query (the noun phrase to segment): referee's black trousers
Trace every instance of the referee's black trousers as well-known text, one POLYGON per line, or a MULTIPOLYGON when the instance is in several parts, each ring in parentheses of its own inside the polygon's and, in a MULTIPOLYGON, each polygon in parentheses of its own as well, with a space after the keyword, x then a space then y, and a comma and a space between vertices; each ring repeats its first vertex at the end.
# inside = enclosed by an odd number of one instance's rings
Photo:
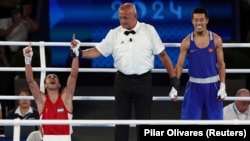
MULTIPOLYGON (((135 117, 137 119, 151 119, 152 95, 153 96, 152 80, 152 76, 151 72, 148 72, 141 75, 125 75, 120 72, 116 72, 115 83, 115 113, 116 119, 131 119, 132 108, 134 105, 135 117)), ((129 125, 116 125, 115 130, 115 141, 128 141, 129 135, 129 125)), ((137 140, 139 141, 139 126, 137 126, 137 140)))

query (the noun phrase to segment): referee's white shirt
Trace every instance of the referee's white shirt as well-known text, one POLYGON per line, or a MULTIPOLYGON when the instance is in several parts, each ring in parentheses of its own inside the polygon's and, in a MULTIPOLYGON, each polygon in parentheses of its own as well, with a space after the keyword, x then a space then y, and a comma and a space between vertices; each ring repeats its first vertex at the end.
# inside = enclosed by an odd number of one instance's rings
POLYGON ((124 34, 125 29, 120 26, 110 30, 106 36, 96 47, 102 55, 106 57, 112 54, 114 61, 114 67, 119 71, 127 75, 134 74, 140 75, 153 69, 154 65, 154 55, 158 55, 162 51, 166 48, 165 47, 155 28, 151 25, 137 21, 138 22, 133 30, 137 33, 133 34, 129 34, 128 36, 124 34))

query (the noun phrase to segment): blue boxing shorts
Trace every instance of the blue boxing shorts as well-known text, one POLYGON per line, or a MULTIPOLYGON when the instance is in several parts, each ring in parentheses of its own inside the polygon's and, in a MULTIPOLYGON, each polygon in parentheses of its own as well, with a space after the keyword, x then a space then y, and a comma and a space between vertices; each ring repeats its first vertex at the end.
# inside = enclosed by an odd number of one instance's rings
POLYGON ((196 83, 189 81, 188 80, 186 87, 184 95, 184 99, 183 101, 181 115, 181 119, 190 120, 198 120, 202 119, 204 114, 206 117, 206 119, 215 120, 222 120, 223 118, 223 105, 222 101, 217 100, 217 94, 219 86, 219 80, 218 82, 206 83, 196 83))

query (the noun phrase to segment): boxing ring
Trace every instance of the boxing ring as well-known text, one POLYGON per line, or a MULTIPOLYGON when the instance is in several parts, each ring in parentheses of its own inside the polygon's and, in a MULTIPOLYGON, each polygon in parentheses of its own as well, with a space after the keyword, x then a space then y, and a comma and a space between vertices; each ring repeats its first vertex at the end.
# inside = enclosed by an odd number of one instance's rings
MULTIPOLYGON (((80 126, 93 127, 91 126, 100 127, 113 127, 117 124, 130 125, 128 126, 134 127, 137 125, 188 125, 192 124, 197 125, 211 125, 209 124, 218 125, 250 125, 250 121, 228 120, 219 121, 215 120, 112 120, 52 120, 17 120, 19 119, 9 120, 4 119, 0 121, 0 126, 14 126, 14 134, 13 141, 19 141, 20 135, 20 126, 26 126, 46 124, 70 124, 73 126, 80 126)), ((45 42, 42 41, 38 42, 31 42, 32 47, 39 47, 40 55, 40 61, 41 67, 33 67, 33 72, 40 72, 40 90, 44 92, 44 85, 43 81, 46 76, 46 72, 52 71, 55 72, 69 72, 71 68, 64 68, 46 67, 46 62, 45 47, 52 46, 69 47, 70 43, 68 42, 45 42)), ((86 101, 92 100, 99 101, 111 101, 115 100, 113 96, 74 96, 73 100, 86 101)), ((84 72, 107 72, 112 73, 117 71, 113 68, 79 68, 79 73, 84 72)), ((226 48, 250 48, 250 43, 225 43, 222 45, 226 48)), ((7 96, 1 95, 0 98, 2 100, 8 100, 29 99, 33 100, 33 96, 7 96)), ((25 72, 25 67, 1 67, 0 70, 1 71, 25 72)), ((12 45, 27 46, 30 42, 16 42, 0 41, 0 45, 12 45)), ((250 73, 250 69, 226 69, 226 73, 233 73, 237 74, 242 73, 246 73, 244 74, 250 73)), ((228 96, 224 101, 243 100, 249 100, 250 102, 250 97, 232 97, 228 96)), ((155 101, 170 101, 171 99, 167 96, 154 96, 153 99, 155 101)), ((88 42, 82 42, 81 45, 83 47, 91 47, 96 45, 98 43, 88 42)), ((181 43, 165 43, 165 47, 179 47, 181 43)), ((167 73, 165 69, 153 69, 151 73, 167 73)), ((177 100, 182 101, 184 97, 179 96, 177 100)), ((183 73, 187 73, 187 69, 183 69, 183 73)))

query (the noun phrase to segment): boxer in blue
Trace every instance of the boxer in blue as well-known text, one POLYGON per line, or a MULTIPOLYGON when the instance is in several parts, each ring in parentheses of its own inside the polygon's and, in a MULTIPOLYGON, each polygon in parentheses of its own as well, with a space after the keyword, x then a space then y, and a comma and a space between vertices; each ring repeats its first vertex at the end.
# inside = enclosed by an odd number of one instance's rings
MULTIPOLYGON (((192 23, 194 27, 194 31, 188 35, 182 40, 180 48, 180 52, 176 68, 177 77, 180 79, 183 68, 183 64, 187 56, 189 60, 188 75, 189 73, 189 80, 186 85, 183 104, 181 114, 181 119, 202 119, 204 113, 206 115, 206 119, 210 119, 217 120, 223 119, 223 101, 227 95, 226 91, 225 80, 226 75, 224 58, 223 49, 223 45, 221 37, 215 33, 208 30, 207 26, 209 19, 207 10, 203 8, 195 8, 192 13, 192 23)), ((178 96, 169 95, 173 99, 178 96)))

